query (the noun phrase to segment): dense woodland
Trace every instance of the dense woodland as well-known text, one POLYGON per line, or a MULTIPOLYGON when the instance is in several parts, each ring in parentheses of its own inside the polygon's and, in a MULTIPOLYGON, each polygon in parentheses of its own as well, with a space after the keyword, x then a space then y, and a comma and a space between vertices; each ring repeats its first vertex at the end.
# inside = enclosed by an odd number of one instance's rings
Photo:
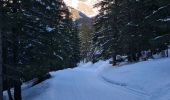
POLYGON ((164 52, 166 57, 167 48, 170 42, 170 20, 169 22, 170 16, 170 1, 168 0, 102 0, 102 1, 95 5, 95 7, 101 8, 99 10, 99 14, 97 15, 95 19, 94 24, 95 31, 93 35, 93 44, 95 52, 93 53, 93 57, 92 57, 94 61, 101 59, 106 59, 113 58, 113 65, 115 65, 117 61, 117 55, 123 56, 127 55, 128 61, 132 62, 137 61, 145 54, 143 53, 147 53, 147 57, 145 57, 145 60, 149 58, 150 56, 152 59, 152 55, 157 53, 164 52))
POLYGON ((9 94, 10 100, 13 100, 10 90, 11 87, 14 87, 14 100, 21 100, 21 86, 22 82, 28 81, 34 78, 39 78, 40 80, 44 77, 48 77, 47 73, 50 71, 59 70, 70 67, 74 67, 79 62, 80 58, 78 31, 76 23, 74 23, 70 17, 69 18, 70 14, 68 9, 62 0, 4 0, 0 2, 1 22, 2 41, 2 45, 3 55, 2 53, 3 61, 4 88, 5 91, 7 89, 9 94))
POLYGON ((94 6, 99 8, 99 14, 94 18, 93 27, 89 29, 88 25, 84 24, 79 28, 78 24, 71 19, 70 16, 69 10, 62 0, 0 0, 0 29, 2 44, 2 49, 3 85, 3 89, 8 91, 8 93, 10 100, 21 100, 21 87, 22 83, 33 79, 37 77, 39 82, 44 78, 48 78, 48 72, 62 69, 75 67, 78 62, 82 61, 91 61, 95 62, 101 59, 106 59, 113 58, 113 66, 121 59, 117 59, 117 56, 127 56, 128 62, 134 62, 139 61, 146 51, 148 56, 142 59, 145 60, 152 57, 153 54, 163 52, 166 54, 170 40, 170 0, 103 0, 94 6), (14 98, 12 95, 10 89, 14 86, 14 98), (84 30, 81 32, 78 30, 84 30))

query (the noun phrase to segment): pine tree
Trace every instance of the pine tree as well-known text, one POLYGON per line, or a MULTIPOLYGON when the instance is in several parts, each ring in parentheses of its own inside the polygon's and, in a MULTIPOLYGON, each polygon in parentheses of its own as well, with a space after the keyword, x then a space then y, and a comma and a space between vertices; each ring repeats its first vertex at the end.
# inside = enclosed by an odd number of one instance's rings
POLYGON ((98 5, 97 3, 96 7, 102 8, 98 11, 100 11, 99 15, 96 18, 96 20, 94 24, 96 33, 94 35, 94 39, 93 39, 97 46, 102 49, 102 52, 101 57, 105 59, 111 57, 114 59, 114 63, 112 64, 115 64, 116 59, 116 55, 119 54, 120 54, 120 49, 119 45, 121 41, 120 42, 121 32, 121 28, 124 24, 124 19, 122 15, 123 11, 122 13, 121 5, 123 4, 123 1, 119 0, 114 0, 116 1, 110 0, 103 0, 105 1, 101 1, 98 5))
POLYGON ((88 24, 86 23, 82 23, 79 29, 81 33, 80 34, 80 41, 81 39, 80 44, 80 48, 82 60, 86 61, 86 62, 90 61, 90 55, 89 55, 91 51, 90 51, 92 47, 92 35, 93 31, 92 27, 88 24))
POLYGON ((76 23, 72 23, 72 32, 71 32, 73 36, 73 37, 70 38, 72 42, 72 50, 73 52, 71 54, 71 58, 70 58, 72 63, 71 66, 74 67, 75 67, 78 62, 79 64, 80 59, 82 58, 80 54, 80 43, 79 32, 78 27, 76 23))
POLYGON ((105 0, 95 5, 100 8, 99 12, 100 12, 97 16, 94 25, 96 33, 94 35, 93 41, 95 45, 93 46, 99 50, 97 51, 102 51, 100 55, 100 58, 113 58, 113 61, 116 61, 116 55, 128 55, 129 61, 138 61, 142 51, 146 51, 150 50, 154 52, 155 48, 152 48, 152 44, 150 44, 150 39, 151 41, 154 37, 161 36, 157 34, 164 33, 159 31, 161 30, 165 30, 166 29, 160 29, 160 25, 158 25, 158 20, 164 18, 169 15, 169 9, 168 4, 165 4, 164 1, 154 0, 105 0))
MULTIPOLYGON (((20 86, 21 84, 19 76, 20 76, 20 72, 18 70, 19 66, 18 68, 18 50, 19 44, 18 46, 19 40, 19 34, 20 26, 16 26, 20 23, 19 20, 19 16, 18 16, 20 13, 20 2, 16 1, 18 0, 15 0, 11 1, 3 1, 3 7, 1 11, 3 14, 3 18, 2 18, 4 22, 3 27, 1 27, 2 31, 2 38, 3 44, 2 42, 3 52, 3 56, 2 54, 3 60, 3 64, 5 76, 4 74, 4 80, 6 81, 10 79, 11 80, 10 82, 16 84, 13 84, 14 88, 14 95, 15 99, 16 99, 20 100, 21 98, 20 92, 21 92, 20 86), (7 69, 9 68, 12 70, 9 70, 10 74, 7 75, 7 69), (8 62, 9 60, 9 64, 8 62), (11 76, 12 75, 14 76, 11 76)), ((9 87, 9 85, 6 86, 9 87)), ((5 83, 4 85, 6 85, 5 83)))
POLYGON ((74 26, 72 22, 68 17, 68 10, 63 1, 59 0, 58 1, 52 0, 14 0, 10 1, 4 1, 2 12, 4 13, 3 20, 5 24, 1 28, 3 35, 3 60, 4 64, 3 64, 5 76, 4 81, 7 85, 5 89, 7 89, 10 96, 10 88, 14 86, 14 98, 17 100, 21 100, 21 80, 26 81, 32 79, 36 77, 41 78, 50 71, 62 69, 66 67, 73 67, 79 60, 79 53, 78 32, 74 26), (70 48, 67 47, 70 46, 70 48))
POLYGON ((61 24, 60 27, 61 27, 60 34, 61 32, 63 37, 62 44, 62 51, 61 49, 62 53, 63 57, 62 56, 64 63, 64 67, 75 67, 75 65, 79 62, 80 58, 80 52, 79 48, 80 50, 79 45, 80 47, 79 38, 79 33, 77 25, 72 20, 69 16, 70 16, 70 15, 69 11, 68 13, 66 13, 65 19, 63 19, 61 24))

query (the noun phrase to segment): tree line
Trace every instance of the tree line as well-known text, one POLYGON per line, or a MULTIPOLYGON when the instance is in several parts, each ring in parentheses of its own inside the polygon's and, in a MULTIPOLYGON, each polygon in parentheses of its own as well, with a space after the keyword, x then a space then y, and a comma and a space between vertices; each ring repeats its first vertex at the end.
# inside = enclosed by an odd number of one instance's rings
POLYGON ((154 54, 168 49, 168 46, 170 42, 170 3, 168 0, 102 0, 102 1, 96 4, 95 7, 99 8, 99 13, 95 18, 94 25, 95 31, 93 34, 93 51, 92 58, 95 62, 99 59, 104 59, 113 58, 113 65, 115 65, 117 61, 117 55, 126 56, 127 56, 129 62, 139 61, 139 59, 142 55, 142 53, 147 52, 145 51, 149 52, 150 58, 154 54))
POLYGON ((62 0, 2 0, 0 3, 0 31, 2 36, 1 40, 2 40, 2 52, 3 82, 3 90, 7 90, 10 100, 22 100, 21 91, 21 86, 23 82, 30 80, 34 78, 38 78, 40 79, 44 77, 49 71, 59 70, 70 67, 74 67, 78 63, 80 59, 79 42, 79 38, 77 24, 70 19, 70 14, 68 9, 62 0), (14 98, 11 93, 11 92, 11 88, 14 88, 14 98))

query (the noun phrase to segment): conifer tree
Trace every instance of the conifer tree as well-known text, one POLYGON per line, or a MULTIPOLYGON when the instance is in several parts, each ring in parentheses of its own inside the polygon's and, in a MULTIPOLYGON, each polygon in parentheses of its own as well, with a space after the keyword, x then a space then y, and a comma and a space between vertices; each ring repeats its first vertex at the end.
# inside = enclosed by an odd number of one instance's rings
POLYGON ((9 97, 12 100, 13 97, 11 97, 10 88, 14 86, 14 99, 21 100, 21 81, 26 81, 30 80, 34 78, 42 78, 45 74, 49 72, 49 71, 62 69, 68 67, 73 67, 79 60, 79 47, 77 47, 78 43, 78 32, 74 26, 71 19, 68 18, 68 10, 66 6, 62 0, 12 0, 10 1, 4 1, 4 3, 1 10, 4 14, 3 19, 4 23, 2 28, 1 26, 3 41, 3 60, 4 64, 3 64, 5 76, 4 78, 4 82, 7 83, 4 89, 8 89, 9 97))
MULTIPOLYGON (((100 8, 99 12, 94 23, 95 31, 96 31, 93 38, 94 46, 94 48, 97 48, 100 53, 100 58, 104 59, 113 57, 113 61, 117 61, 116 60, 116 55, 128 55, 129 62, 130 61, 138 61, 141 55, 141 52, 151 50, 151 52, 156 50, 156 48, 153 48, 151 43, 150 42, 152 39, 156 37, 164 34, 163 31, 162 32, 159 30, 165 30, 164 28, 160 29, 160 27, 161 26, 157 23, 164 19, 166 19, 169 15, 169 8, 168 4, 165 4, 166 0, 165 1, 153 0, 104 0, 100 2, 94 6, 100 8)), ((113 63, 115 66, 115 62, 113 63)), ((168 42, 163 42, 166 43, 168 42)))

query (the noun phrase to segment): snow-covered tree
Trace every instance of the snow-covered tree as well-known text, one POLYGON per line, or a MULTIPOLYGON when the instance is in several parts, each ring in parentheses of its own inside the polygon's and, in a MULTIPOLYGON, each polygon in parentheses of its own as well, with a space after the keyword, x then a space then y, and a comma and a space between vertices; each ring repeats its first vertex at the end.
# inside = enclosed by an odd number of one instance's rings
POLYGON ((77 30, 72 21, 69 17, 69 13, 67 8, 62 0, 14 0, 6 1, 4 0, 2 6, 1 12, 3 13, 3 17, 1 17, 3 20, 3 26, 1 27, 3 39, 3 64, 5 76, 4 79, 5 85, 6 85, 4 89, 8 89, 8 92, 10 96, 10 88, 14 86, 14 98, 17 100, 21 100, 21 82, 29 80, 36 77, 40 78, 50 71, 62 69, 66 67, 73 67, 79 60, 79 48, 77 40, 79 42, 78 35, 78 31, 74 31, 77 30))
POLYGON ((96 31, 93 38, 94 46, 101 49, 97 51, 101 51, 99 58, 105 59, 107 58, 111 58, 111 56, 115 62, 116 60, 116 55, 128 55, 129 61, 137 61, 141 55, 141 51, 145 51, 149 50, 154 51, 155 49, 156 48, 152 48, 152 44, 150 42, 154 37, 161 36, 157 34, 165 34, 162 32, 160 32, 160 30, 164 30, 165 32, 165 29, 160 29, 161 28, 160 24, 155 25, 155 23, 168 17, 169 15, 169 5, 158 0, 104 0, 95 5, 97 6, 96 7, 100 8, 99 12, 94 23, 94 28, 95 26, 96 31), (157 30, 158 28, 159 27, 159 31, 157 30))
POLYGON ((95 31, 93 39, 95 44, 97 47, 102 49, 101 58, 106 58, 113 57, 114 60, 116 60, 116 55, 120 53, 119 51, 120 49, 120 41, 121 43, 120 37, 121 39, 122 26, 123 26, 125 22, 123 21, 126 20, 122 17, 124 17, 122 13, 123 13, 123 10, 121 9, 124 2, 123 1, 123 0, 104 0, 97 4, 96 3, 96 7, 100 8, 99 13, 100 11, 99 15, 96 16, 96 19, 94 23, 95 31))

